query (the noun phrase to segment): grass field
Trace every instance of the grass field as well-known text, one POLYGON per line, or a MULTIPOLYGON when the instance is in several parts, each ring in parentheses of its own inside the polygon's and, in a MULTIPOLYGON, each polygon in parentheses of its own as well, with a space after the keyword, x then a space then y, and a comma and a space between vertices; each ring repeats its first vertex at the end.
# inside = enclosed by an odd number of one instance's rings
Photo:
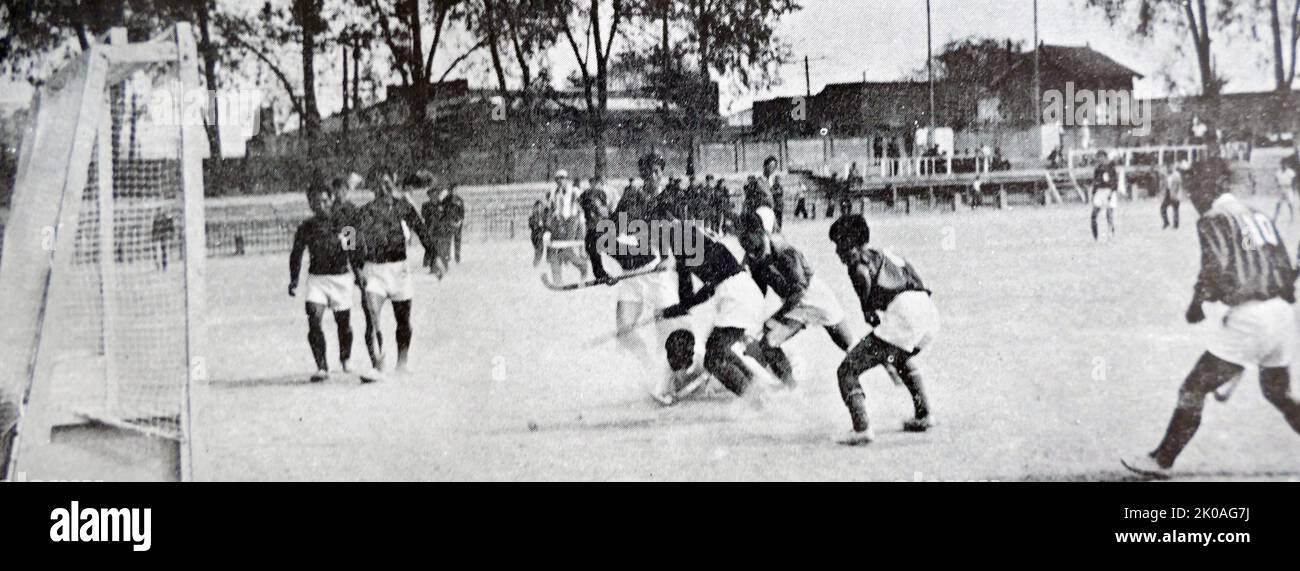
MULTIPOLYGON (((540 286, 527 241, 467 243, 464 262, 443 282, 419 275, 412 363, 419 374, 367 386, 340 379, 313 386, 305 380, 312 367, 301 300, 286 297, 286 263, 281 257, 215 258, 208 265, 209 328, 206 354, 211 379, 194 396, 196 478, 214 480, 1127 480, 1118 455, 1153 448, 1168 421, 1179 383, 1204 346, 1205 329, 1182 321, 1199 261, 1192 210, 1185 204, 1183 229, 1161 232, 1156 201, 1122 204, 1119 240, 1095 245, 1088 231, 1088 210, 1080 205, 874 219, 872 240, 910 258, 933 290, 944 319, 942 334, 928 353, 931 401, 941 425, 923 435, 901 433, 901 422, 912 414, 908 394, 875 371, 863 379, 880 440, 866 448, 837 448, 828 437, 849 424, 833 378, 841 354, 821 331, 807 332, 787 347, 804 364, 806 380, 796 392, 779 396, 762 414, 745 413, 725 397, 660 408, 643 395, 633 361, 585 343, 613 326, 614 291, 604 288, 560 295, 540 286)), ((1201 431, 1176 467, 1186 479, 1300 479, 1300 439, 1262 398, 1253 371, 1228 405, 1209 404, 1201 431)), ((789 223, 787 233, 836 292, 858 327, 864 327, 847 278, 826 239, 827 221, 789 223)), ((353 314, 356 361, 364 361, 359 310, 353 314)), ((1282 228, 1294 246, 1300 225, 1282 228)), ((391 314, 384 328, 391 339, 391 314)))

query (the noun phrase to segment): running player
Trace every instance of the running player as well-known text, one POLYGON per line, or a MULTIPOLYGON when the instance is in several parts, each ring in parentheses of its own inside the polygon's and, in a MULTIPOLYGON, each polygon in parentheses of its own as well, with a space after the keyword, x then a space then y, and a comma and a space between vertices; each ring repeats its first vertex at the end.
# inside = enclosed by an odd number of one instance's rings
POLYGON ((835 440, 842 445, 862 445, 874 441, 874 432, 868 420, 865 396, 859 381, 860 375, 877 366, 890 365, 895 368, 912 397, 915 416, 904 423, 904 430, 914 432, 927 431, 933 423, 922 380, 922 372, 917 356, 938 331, 939 317, 928 290, 913 266, 901 257, 886 250, 870 247, 870 230, 867 221, 860 215, 848 215, 838 219, 830 228, 830 239, 835 244, 837 255, 846 266, 867 322, 874 330, 848 352, 838 370, 840 390, 851 416, 852 431, 835 440))
POLYGON ((1206 319, 1202 304, 1215 301, 1227 306, 1226 316, 1212 320, 1213 333, 1206 349, 1180 388, 1178 402, 1164 437, 1154 452, 1121 459, 1124 466, 1133 471, 1156 478, 1168 477, 1173 464, 1198 430, 1206 397, 1212 393, 1224 402, 1247 367, 1257 367, 1264 398, 1281 412, 1292 429, 1300 434, 1300 401, 1290 394, 1290 367, 1296 347, 1296 322, 1294 313, 1296 272, 1276 227, 1265 215, 1241 203, 1228 189, 1229 169, 1221 159, 1210 159, 1195 165, 1189 178, 1189 197, 1201 217, 1197 224, 1202 250, 1202 265, 1185 319, 1194 325, 1206 319))
POLYGON ((1289 222, 1294 224, 1295 216, 1295 191, 1296 172, 1291 168, 1289 160, 1282 160, 1274 176, 1278 187, 1278 197, 1273 218, 1274 224, 1279 220, 1281 208, 1285 205, 1290 215, 1289 222))
POLYGON ((355 269, 348 247, 351 237, 345 233, 339 219, 334 216, 334 193, 322 184, 314 180, 308 190, 308 200, 313 216, 301 224, 296 231, 289 259, 290 281, 288 288, 288 296, 295 297, 298 289, 303 253, 309 252, 309 264, 305 295, 305 307, 309 325, 308 340, 317 368, 310 380, 317 382, 327 379, 329 369, 322 323, 326 309, 333 312, 338 336, 339 358, 342 369, 350 372, 350 360, 353 337, 350 321, 350 311, 353 304, 354 292, 353 286, 355 269))
POLYGON ((780 346, 809 326, 823 326, 834 343, 846 352, 857 341, 834 294, 819 276, 815 274, 802 252, 777 235, 770 234, 763 229, 763 222, 756 214, 752 214, 739 225, 738 236, 746 254, 746 260, 755 281, 763 292, 771 289, 782 301, 782 305, 764 324, 763 334, 756 347, 762 364, 772 370, 786 386, 793 386, 795 382, 789 358, 780 346))
MULTIPOLYGON (((410 317, 414 288, 407 258, 406 238, 402 227, 411 228, 427 250, 436 251, 436 244, 415 208, 410 202, 395 195, 396 181, 392 171, 382 166, 377 168, 373 178, 375 198, 359 210, 359 219, 364 255, 364 265, 361 272, 364 282, 364 309, 367 314, 366 344, 374 369, 382 371, 385 365, 382 336, 379 330, 379 321, 385 301, 391 301, 396 321, 397 355, 397 370, 401 373, 408 372, 408 353, 412 335, 410 317)), ((433 176, 423 170, 407 177, 403 182, 406 192, 426 192, 434 186, 433 176)))
POLYGON ((1115 167, 1104 150, 1096 153, 1098 164, 1095 169, 1092 183, 1093 193, 1092 199, 1091 228, 1095 240, 1100 240, 1100 234, 1098 224, 1098 216, 1105 208, 1107 224, 1112 238, 1116 234, 1114 215, 1118 200, 1118 175, 1115 167))

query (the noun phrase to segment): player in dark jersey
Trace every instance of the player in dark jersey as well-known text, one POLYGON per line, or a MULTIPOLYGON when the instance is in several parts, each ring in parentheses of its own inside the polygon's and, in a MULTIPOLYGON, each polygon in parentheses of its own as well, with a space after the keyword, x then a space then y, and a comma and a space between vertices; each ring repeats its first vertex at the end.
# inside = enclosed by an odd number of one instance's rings
POLYGON ((350 322, 350 312, 354 297, 355 268, 350 250, 352 238, 345 230, 339 219, 334 216, 334 194, 322 184, 314 181, 308 191, 308 200, 313 216, 301 224, 296 231, 289 259, 290 281, 287 293, 292 297, 297 295, 303 253, 308 251, 310 259, 305 296, 309 329, 308 340, 318 371, 310 378, 314 382, 324 381, 328 376, 328 360, 326 354, 326 339, 321 325, 326 309, 333 311, 338 337, 340 363, 344 371, 349 371, 353 337, 350 322))
POLYGON ((764 333, 756 348, 761 363, 769 368, 789 387, 795 382, 789 357, 780 346, 809 326, 823 326, 834 343, 846 352, 860 338, 855 336, 835 295, 813 270, 803 253, 780 237, 764 230, 762 221, 757 214, 751 214, 739 225, 738 234, 742 246, 746 252, 746 261, 755 281, 765 294, 770 288, 782 301, 782 306, 764 323, 764 333))
POLYGON ((1100 240, 1098 221, 1099 215, 1104 208, 1106 212, 1106 218, 1111 237, 1116 234, 1114 215, 1118 200, 1119 182, 1116 168, 1109 158, 1105 151, 1097 151, 1098 164, 1094 170, 1092 185, 1093 193, 1092 201, 1091 228, 1095 240, 1100 240))
POLYGON ((869 444, 875 437, 868 420, 865 396, 859 381, 860 375, 877 366, 893 365, 913 399, 915 417, 904 423, 904 430, 916 432, 928 430, 933 424, 927 398, 924 392, 921 367, 916 357, 931 341, 938 328, 938 313, 931 299, 931 294, 914 268, 904 259, 886 250, 870 247, 870 229, 862 215, 846 215, 838 219, 830 228, 830 240, 835 243, 837 255, 847 267, 850 279, 859 298, 865 319, 875 329, 849 351, 837 371, 841 394, 849 410, 853 426, 852 431, 836 440, 843 445, 869 444))
POLYGON ((1213 321, 1214 332, 1208 346, 1180 388, 1178 403, 1164 437, 1156 449, 1150 453, 1121 459, 1124 466, 1136 472, 1153 477, 1165 477, 1198 429, 1206 397, 1211 394, 1224 402, 1238 383, 1246 367, 1258 367, 1263 396, 1282 413, 1293 430, 1300 434, 1300 401, 1290 394, 1290 367, 1297 339, 1294 309, 1296 272, 1276 227, 1268 216, 1243 204, 1228 191, 1229 169, 1223 160, 1214 158, 1195 164, 1189 177, 1189 197, 1201 217, 1196 225, 1202 248, 1201 269, 1185 319, 1194 325, 1206 319, 1202 304, 1215 301, 1228 307, 1224 317, 1213 321))
MULTIPOLYGON (((764 312, 763 294, 742 264, 743 253, 731 249, 717 237, 711 236, 694 224, 687 224, 679 243, 674 245, 677 277, 678 303, 660 311, 658 316, 664 319, 684 318, 693 308, 707 302, 712 304, 713 324, 705 344, 703 368, 734 394, 758 404, 762 392, 751 390, 756 371, 745 363, 744 354, 752 339, 762 331, 764 312), (698 289, 693 285, 696 278, 702 283, 698 289)), ((682 373, 680 367, 686 363, 671 354, 669 360, 676 373, 682 373)))
MULTIPOLYGON (((412 335, 410 317, 414 288, 407 258, 406 237, 403 224, 416 234, 426 249, 436 252, 436 243, 413 205, 408 201, 395 195, 396 181, 391 171, 382 166, 377 168, 372 179, 376 198, 361 208, 358 217, 364 264, 361 272, 364 282, 364 309, 367 313, 366 344, 374 369, 382 371, 385 364, 382 336, 379 331, 379 320, 385 301, 391 301, 396 321, 397 354, 397 371, 403 373, 408 372, 408 353, 412 335)), ((426 192, 436 183, 429 173, 422 171, 407 177, 403 182, 406 192, 426 192)))

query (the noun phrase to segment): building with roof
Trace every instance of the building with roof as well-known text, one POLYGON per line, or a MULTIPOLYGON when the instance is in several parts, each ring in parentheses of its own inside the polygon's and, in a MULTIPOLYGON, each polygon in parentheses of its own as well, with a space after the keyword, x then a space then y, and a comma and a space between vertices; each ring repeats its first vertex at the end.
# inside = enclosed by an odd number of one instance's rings
MULTIPOLYGON (((892 81, 884 82, 857 82, 830 84, 811 97, 782 97, 754 102, 752 135, 767 139, 825 136, 842 138, 866 137, 887 153, 892 144, 900 154, 913 155, 916 131, 930 127, 930 87, 927 81, 892 81)), ((1046 138, 1038 127, 1042 107, 1035 105, 1034 72, 1034 52, 1009 52, 1004 70, 981 87, 975 96, 958 96, 945 90, 970 89, 936 81, 933 125, 957 129, 959 141, 978 147, 1001 140, 1016 141, 1017 152, 1045 155, 1059 143, 1044 140, 1071 137, 1069 124, 1046 138)), ((1082 47, 1043 45, 1039 47, 1041 93, 1055 90, 1075 92, 1091 91, 1122 91, 1131 98, 1135 81, 1143 75, 1086 46, 1082 47)), ((1093 128, 1087 137, 1102 140, 1119 134, 1093 128)))

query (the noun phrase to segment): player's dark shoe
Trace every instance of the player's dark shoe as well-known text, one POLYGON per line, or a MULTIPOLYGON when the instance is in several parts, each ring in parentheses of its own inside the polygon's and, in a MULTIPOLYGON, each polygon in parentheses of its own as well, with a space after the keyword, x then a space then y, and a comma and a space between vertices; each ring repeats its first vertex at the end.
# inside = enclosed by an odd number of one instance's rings
POLYGON ((934 427, 935 422, 931 416, 927 416, 922 418, 914 418, 906 420, 903 424, 903 430, 906 432, 912 432, 916 433, 925 432, 934 427))
POLYGON ((861 431, 851 430, 844 434, 836 436, 833 440, 838 444, 848 446, 863 446, 872 443, 875 439, 875 434, 873 428, 869 427, 865 430, 861 431))
POLYGON ((328 371, 320 370, 311 375, 310 382, 315 383, 319 383, 329 379, 329 375, 328 371))
POLYGON ((1156 479, 1168 479, 1171 474, 1170 468, 1162 467, 1152 456, 1145 454, 1126 457, 1121 458, 1121 464, 1126 468, 1131 471, 1144 476, 1156 479))

